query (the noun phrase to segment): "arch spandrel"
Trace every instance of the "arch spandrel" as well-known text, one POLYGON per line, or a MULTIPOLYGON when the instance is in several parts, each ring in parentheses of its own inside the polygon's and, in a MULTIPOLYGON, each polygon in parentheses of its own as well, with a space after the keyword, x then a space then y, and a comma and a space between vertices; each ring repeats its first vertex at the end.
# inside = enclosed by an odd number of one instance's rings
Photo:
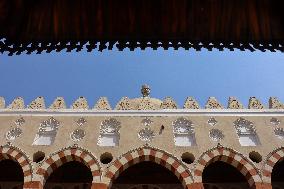
POLYGON ((193 177, 189 169, 177 158, 173 155, 167 152, 153 147, 147 146, 142 146, 144 147, 137 148, 127 152, 119 157, 109 166, 107 168, 104 175, 103 182, 110 187, 115 179, 125 170, 129 167, 133 165, 137 164, 141 162, 150 161, 158 164, 163 166, 173 173, 182 183, 185 188, 190 185, 194 183, 193 177))
POLYGON ((196 183, 202 183, 202 175, 203 171, 209 164, 217 161, 221 161, 227 163, 232 166, 239 170, 246 179, 250 186, 253 187, 262 183, 261 175, 255 165, 247 158, 233 149, 225 147, 218 145, 218 146, 211 149, 203 153, 199 158, 196 165, 195 164, 194 178, 196 183))

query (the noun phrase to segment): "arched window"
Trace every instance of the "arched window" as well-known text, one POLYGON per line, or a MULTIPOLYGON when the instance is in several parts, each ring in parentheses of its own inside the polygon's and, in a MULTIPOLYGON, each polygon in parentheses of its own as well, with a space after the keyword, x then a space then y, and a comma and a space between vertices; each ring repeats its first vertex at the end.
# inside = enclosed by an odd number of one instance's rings
POLYGON ((119 144, 119 139, 120 137, 119 130, 121 126, 121 123, 116 120, 117 119, 111 118, 107 120, 106 120, 101 123, 100 130, 100 134, 98 140, 98 145, 101 146, 118 146, 119 144))
POLYGON ((57 132, 57 131, 59 127, 59 122, 55 119, 52 117, 47 120, 42 122, 40 125, 39 129, 34 139, 33 145, 52 145, 54 142, 57 132))
POLYGON ((273 189, 280 189, 284 188, 284 163, 283 158, 279 160, 274 166, 272 170, 271 178, 272 188, 273 189))
POLYGON ((176 146, 195 146, 196 144, 194 130, 192 122, 182 117, 180 118, 179 118, 173 122, 173 126, 174 140, 176 146))
POLYGON ((23 189, 24 177, 23 171, 19 163, 9 159, 5 159, 0 161, 0 188, 7 189, 5 188, 18 189, 23 189))
POLYGON ((234 123, 235 128, 238 135, 239 141, 242 146, 255 146, 260 145, 260 142, 255 129, 252 122, 249 121, 244 119, 245 118, 238 118, 234 123))

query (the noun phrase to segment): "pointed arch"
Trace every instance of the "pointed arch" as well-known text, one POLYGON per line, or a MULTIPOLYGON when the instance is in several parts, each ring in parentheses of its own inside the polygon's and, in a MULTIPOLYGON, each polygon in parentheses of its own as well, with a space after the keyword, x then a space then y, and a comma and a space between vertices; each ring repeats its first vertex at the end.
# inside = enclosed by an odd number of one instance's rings
POLYGON ((82 163, 88 167, 92 173, 93 177, 93 183, 98 182, 100 181, 101 173, 101 167, 98 160, 97 159, 92 153, 80 147, 75 146, 71 146, 60 150, 52 154, 47 158, 44 161, 37 171, 37 175, 39 175, 39 180, 42 185, 44 185, 49 176, 59 167, 65 163, 73 161, 77 161, 82 163))
POLYGON ((32 175, 33 171, 31 162, 30 160, 24 152, 20 149, 14 146, 8 145, 3 145, 5 146, 0 146, 0 161, 8 159, 16 162, 21 166, 23 172, 24 178, 24 185, 26 185, 32 181, 32 175))
POLYGON ((182 183, 185 188, 191 184, 193 183, 193 178, 191 173, 188 168, 175 157, 171 154, 162 150, 155 148, 147 146, 137 148, 133 150, 129 151, 118 158, 107 168, 105 175, 105 182, 110 188, 112 184, 112 183, 120 174, 121 173, 129 167, 136 164, 141 163, 139 162, 150 161, 156 163, 163 166, 169 170, 169 171, 173 172, 182 183))
POLYGON ((200 183, 202 182, 202 175, 203 171, 209 164, 217 161, 221 161, 226 163, 234 167, 238 170, 239 170, 242 175, 244 175, 247 180, 247 181, 252 188, 256 188, 256 185, 260 185, 262 182, 261 176, 258 170, 252 162, 251 162, 245 157, 241 154, 232 149, 221 146, 217 146, 217 147, 211 149, 203 153, 200 157, 197 163, 195 168, 194 175, 195 182, 200 183))

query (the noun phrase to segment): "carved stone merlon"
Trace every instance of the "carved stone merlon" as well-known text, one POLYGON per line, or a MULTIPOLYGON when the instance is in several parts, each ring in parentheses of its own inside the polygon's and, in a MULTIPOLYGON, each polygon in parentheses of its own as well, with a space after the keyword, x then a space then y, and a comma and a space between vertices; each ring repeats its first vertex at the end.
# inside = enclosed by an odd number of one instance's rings
POLYGON ((10 109, 24 109, 25 107, 24 103, 24 99, 22 97, 18 97, 14 99, 10 105, 9 104, 7 108, 10 109))
POLYGON ((166 97, 162 103, 161 105, 161 109, 177 109, 178 108, 176 102, 170 97, 166 97))
POLYGON ((5 107, 5 99, 2 97, 0 97, 0 109, 4 109, 5 107))
POLYGON ((65 101, 63 97, 57 97, 54 101, 49 108, 52 109, 66 109, 66 106, 65 101))
POLYGON ((87 98, 85 98, 81 96, 82 97, 80 97, 72 104, 71 108, 74 109, 89 109, 88 103, 86 99, 87 98))
POLYGON ((38 97, 33 101, 29 104, 27 108, 30 109, 45 109, 46 107, 45 108, 45 103, 44 98, 40 96, 41 97, 38 97))
POLYGON ((249 102, 248 108, 251 109, 264 109, 264 107, 260 101, 255 97, 250 97, 249 102))
POLYGON ((219 103, 215 97, 209 97, 209 98, 205 106, 205 109, 223 109, 223 106, 219 103))
POLYGON ((138 107, 138 110, 154 110, 156 109, 152 103, 151 102, 150 98, 148 97, 144 97, 141 101, 138 107))
POLYGON ((228 104, 228 109, 243 109, 244 108, 242 104, 234 97, 229 97, 228 104))
POLYGON ((277 97, 270 97, 269 100, 269 108, 272 109, 284 109, 284 104, 281 103, 277 97))
POLYGON ((94 109, 99 110, 111 110, 111 107, 109 103, 107 98, 105 97, 101 97, 97 102, 94 108, 94 109))
POLYGON ((191 97, 187 97, 187 98, 184 104, 183 108, 186 109, 199 109, 199 105, 197 101, 193 98, 191 97))
POLYGON ((128 97, 123 97, 117 104, 115 108, 117 110, 130 110, 131 109, 130 104, 128 97))
POLYGON ((142 96, 145 97, 149 97, 151 89, 150 89, 149 85, 145 84, 143 86, 142 84, 141 90, 142 96))

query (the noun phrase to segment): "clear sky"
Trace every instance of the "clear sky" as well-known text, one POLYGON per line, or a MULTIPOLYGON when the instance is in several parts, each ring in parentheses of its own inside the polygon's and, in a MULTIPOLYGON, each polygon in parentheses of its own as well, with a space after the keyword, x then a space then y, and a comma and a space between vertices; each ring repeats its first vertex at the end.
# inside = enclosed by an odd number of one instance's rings
POLYGON ((222 52, 215 50, 211 52, 204 49, 200 53, 193 50, 167 50, 160 49, 156 51, 149 49, 142 51, 138 49, 133 52, 126 50, 121 52, 116 50, 99 52, 95 51, 89 53, 85 51, 68 53, 64 52, 47 54, 17 55, 10 57, 5 54, 0 54, 0 96, 4 96, 8 105, 16 96, 23 96, 27 105, 38 96, 44 96, 48 107, 57 96, 63 96, 69 107, 72 102, 80 96, 85 96, 88 100, 89 104, 92 108, 100 96, 107 96, 113 108, 123 95, 131 98, 140 96, 140 86, 145 83, 149 84, 152 90, 150 96, 162 99, 168 96, 173 97, 181 108, 187 96, 193 96, 203 107, 209 96, 215 96, 223 105, 227 106, 228 96, 236 96, 243 104, 247 105, 250 96, 256 96, 267 106, 269 96, 277 96, 284 103, 284 53, 276 52, 242 52, 237 50, 233 52, 227 50, 222 52))

